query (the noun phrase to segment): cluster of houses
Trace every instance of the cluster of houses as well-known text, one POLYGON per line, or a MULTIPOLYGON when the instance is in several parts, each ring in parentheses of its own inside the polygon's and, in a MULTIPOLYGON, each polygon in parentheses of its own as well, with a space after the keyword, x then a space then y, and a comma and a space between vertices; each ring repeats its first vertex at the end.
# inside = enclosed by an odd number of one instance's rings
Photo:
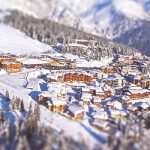
POLYGON ((101 131, 108 132, 113 123, 115 127, 115 122, 119 119, 126 121, 130 115, 137 115, 142 112, 150 111, 150 92, 149 88, 150 82, 148 66, 149 60, 141 56, 127 56, 119 55, 117 59, 113 62, 106 66, 103 66, 97 69, 93 68, 85 70, 78 69, 70 70, 60 70, 51 72, 41 77, 46 82, 47 86, 47 90, 41 92, 38 96, 38 102, 46 107, 51 111, 62 115, 70 119, 80 121, 85 120, 89 121, 90 125, 101 131))
MULTIPOLYGON (((40 71, 41 70, 46 67, 53 66, 62 66, 67 67, 67 69, 61 68, 54 69, 50 68, 48 73, 44 75, 37 77, 45 81, 46 85, 46 89, 41 91, 39 95, 37 100, 39 104, 44 105, 48 109, 53 112, 58 113, 70 119, 75 120, 88 120, 91 126, 95 127, 96 129, 108 132, 109 128, 113 121, 115 127, 115 122, 119 119, 126 121, 131 114, 134 115, 150 110, 150 86, 149 65, 150 61, 148 57, 137 54, 130 56, 118 55, 107 65, 96 67, 90 68, 86 67, 81 69, 76 67, 76 58, 68 58, 61 56, 49 56, 49 54, 42 54, 40 57, 36 58, 21 59, 9 54, 10 55, 0 55, 0 67, 5 69, 8 72, 20 72, 22 69, 27 68, 40 67, 40 71), (72 65, 72 69, 68 68, 72 65)), ((87 41, 76 41, 76 44, 81 44, 86 46, 88 44, 87 41)))
POLYGON ((24 68, 27 69, 37 68, 54 69, 65 69, 72 68, 74 65, 75 61, 76 60, 67 58, 62 55, 58 56, 53 55, 45 54, 42 53, 37 56, 32 56, 28 57, 24 56, 18 56, 14 55, 7 53, 9 54, 0 54, 0 69, 4 69, 6 72, 10 73, 14 73, 21 72, 24 68))

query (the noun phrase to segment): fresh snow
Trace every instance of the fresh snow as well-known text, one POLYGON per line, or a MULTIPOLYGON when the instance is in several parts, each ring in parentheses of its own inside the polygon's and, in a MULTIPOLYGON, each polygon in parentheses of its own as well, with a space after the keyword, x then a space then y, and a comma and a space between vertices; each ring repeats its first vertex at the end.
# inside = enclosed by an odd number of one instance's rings
MULTIPOLYGON (((90 149, 94 149, 93 148, 96 144, 105 143, 107 138, 106 134, 98 132, 98 131, 90 126, 87 120, 86 120, 79 122, 69 120, 66 118, 58 114, 51 112, 46 108, 44 106, 40 105, 41 120, 41 124, 44 124, 52 127, 59 132, 60 131, 65 131, 65 135, 66 134, 72 137, 76 140, 78 141, 83 138, 86 141, 90 141, 89 146, 90 149)), ((20 73, 16 74, 4 75, 0 77, 0 93, 5 94, 6 89, 9 91, 10 95, 10 97, 17 96, 15 97, 20 97, 24 102, 25 109, 28 110, 29 106, 31 101, 33 106, 35 105, 38 94, 42 91, 35 89, 32 91, 27 89, 23 86, 26 81, 24 78, 25 75, 21 73, 19 74, 20 73)), ((40 86, 38 84, 42 81, 40 81, 36 83, 36 86, 40 86)))
POLYGON ((130 18, 139 19, 148 19, 149 17, 147 13, 145 11, 143 6, 139 3, 135 1, 131 0, 122 0, 124 1, 118 0, 113 0, 113 3, 117 10, 118 11, 122 12, 124 15, 130 18))
POLYGON ((15 29, 11 27, 4 24, 0 24, 0 53, 6 53, 19 54, 17 55, 24 54, 28 54, 36 52, 42 52, 46 51, 51 50, 51 52, 54 52, 51 47, 52 46, 49 46, 36 40, 34 40, 28 37, 23 33, 18 30, 15 29))
POLYGON ((5 10, 18 10, 26 14, 31 15, 37 18, 47 18, 53 21, 59 22, 59 23, 74 27, 91 33, 98 34, 97 30, 94 25, 90 25, 85 21, 82 19, 72 11, 71 7, 68 7, 66 3, 62 0, 54 0, 50 1, 46 0, 10 0, 0 0, 0 9, 5 10))

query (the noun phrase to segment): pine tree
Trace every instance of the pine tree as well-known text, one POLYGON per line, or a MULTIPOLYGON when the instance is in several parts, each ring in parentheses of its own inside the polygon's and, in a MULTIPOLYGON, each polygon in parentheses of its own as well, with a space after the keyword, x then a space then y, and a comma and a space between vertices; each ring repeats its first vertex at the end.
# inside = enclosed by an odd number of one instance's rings
POLYGON ((6 90, 5 96, 7 101, 10 101, 10 98, 8 90, 6 90))
POLYGON ((24 106, 23 100, 21 100, 20 103, 19 110, 20 112, 24 112, 25 111, 24 106))

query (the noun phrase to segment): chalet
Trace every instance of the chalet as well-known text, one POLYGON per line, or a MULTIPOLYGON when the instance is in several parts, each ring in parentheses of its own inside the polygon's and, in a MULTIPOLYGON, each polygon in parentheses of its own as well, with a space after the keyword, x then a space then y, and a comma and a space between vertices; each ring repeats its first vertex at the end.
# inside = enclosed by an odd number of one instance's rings
POLYGON ((138 86, 131 85, 129 88, 127 94, 126 92, 127 96, 129 96, 131 100, 136 100, 149 98, 150 93, 147 89, 143 89, 140 87, 136 87, 138 86))
POLYGON ((79 39, 75 39, 75 43, 80 44, 86 46, 90 45, 95 46, 98 44, 97 41, 93 40, 89 40, 79 39))
POLYGON ((150 104, 145 102, 136 102, 138 103, 134 103, 133 106, 138 108, 139 111, 149 111, 150 109, 150 104))
POLYGON ((48 83, 55 82, 63 82, 63 78, 61 73, 51 73, 47 75, 47 81, 48 83))
POLYGON ((113 88, 116 88, 121 87, 125 84, 125 80, 124 77, 119 74, 112 74, 108 75, 108 76, 107 80, 106 78, 104 82, 109 86, 113 88))
POLYGON ((135 115, 138 113, 138 107, 131 105, 133 106, 128 106, 127 109, 129 112, 135 115))
POLYGON ((90 90, 90 93, 94 96, 96 96, 96 87, 94 86, 89 86, 90 90))
POLYGON ((50 92, 46 91, 42 91, 38 96, 38 102, 42 104, 44 104, 51 96, 50 92))
POLYGON ((90 93, 83 93, 82 91, 81 101, 83 101, 83 105, 85 106, 85 105, 89 106, 91 104, 92 96, 90 93))
POLYGON ((122 56, 119 58, 118 59, 117 63, 121 66, 128 65, 133 63, 133 57, 131 56, 122 56))
POLYGON ((121 69, 121 73, 122 75, 126 75, 126 76, 130 74, 134 75, 137 76, 135 75, 139 75, 142 73, 139 71, 139 67, 136 65, 130 65, 126 66, 123 66, 121 69))
POLYGON ((28 59, 21 61, 24 67, 29 68, 42 67, 49 67, 50 65, 51 64, 47 61, 45 61, 38 59, 34 59, 30 58, 32 59, 28 59))
POLYGON ((85 49, 89 48, 85 45, 76 43, 70 43, 66 45, 68 48, 72 50, 77 49, 85 49))
POLYGON ((96 90, 96 96, 98 96, 102 99, 105 99, 111 96, 111 91, 110 90, 105 88, 106 87, 97 87, 96 90))
POLYGON ((109 115, 107 111, 105 111, 102 107, 101 109, 97 109, 96 112, 92 113, 94 114, 92 115, 93 119, 103 120, 108 121, 109 119, 109 115))
POLYGON ((17 56, 10 54, 0 54, 0 63, 2 63, 6 61, 16 61, 17 56))
POLYGON ((116 101, 108 101, 106 104, 107 107, 111 109, 115 109, 120 110, 122 109, 122 104, 118 101, 114 100, 116 101))
POLYGON ((48 83, 47 86, 48 93, 49 92, 53 95, 54 95, 59 98, 65 98, 67 93, 67 90, 69 90, 65 87, 66 86, 61 83, 53 82, 52 83, 48 83))
POLYGON ((59 99, 55 97, 51 97, 49 100, 48 102, 47 100, 48 105, 48 109, 53 112, 57 112, 58 113, 66 111, 65 110, 66 102, 63 100, 59 100, 59 99))
POLYGON ((109 111, 112 118, 118 119, 119 118, 127 118, 128 117, 128 113, 124 110, 118 110, 110 109, 109 111))
POLYGON ((82 93, 90 93, 91 92, 89 87, 82 87, 82 93))
POLYGON ((109 122, 103 120, 95 119, 94 119, 91 124, 91 125, 97 129, 98 130, 105 132, 109 132, 109 131, 111 128, 109 122))
POLYGON ((96 107, 100 107, 101 105, 101 103, 102 99, 98 96, 93 96, 92 99, 92 104, 96 107))
POLYGON ((109 66, 107 67, 103 67, 101 68, 101 72, 106 74, 115 73, 119 70, 115 67, 113 66, 109 66))
POLYGON ((6 61, 2 63, 2 68, 8 72, 8 73, 12 73, 19 72, 22 70, 22 66, 19 62, 11 61, 6 61))
POLYGON ((76 72, 74 73, 69 72, 69 73, 64 74, 63 76, 64 82, 81 82, 89 84, 92 84, 93 80, 93 77, 90 75, 86 73, 83 74, 81 73, 76 72))
POLYGON ((57 82, 57 76, 54 74, 48 74, 47 77, 47 82, 49 83, 53 82, 57 82))
POLYGON ((73 103, 71 105, 70 103, 67 107, 67 111, 71 118, 71 119, 76 120, 82 120, 84 117, 84 109, 81 105, 73 103))
POLYGON ((150 84, 150 78, 146 79, 144 79, 140 81, 141 87, 144 88, 148 88, 150 84))

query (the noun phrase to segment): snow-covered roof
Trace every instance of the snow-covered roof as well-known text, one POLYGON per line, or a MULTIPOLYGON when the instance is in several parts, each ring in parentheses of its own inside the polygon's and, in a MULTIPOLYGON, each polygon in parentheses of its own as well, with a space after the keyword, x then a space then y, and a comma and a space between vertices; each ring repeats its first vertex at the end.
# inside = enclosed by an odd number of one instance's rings
POLYGON ((23 60, 22 63, 27 65, 28 63, 28 65, 31 64, 49 64, 47 63, 49 62, 38 59, 25 59, 27 60, 23 60))
POLYGON ((87 99, 92 99, 92 95, 89 93, 82 93, 81 99, 84 99, 82 100, 87 99))
POLYGON ((20 63, 13 61, 5 61, 1 64, 5 65, 16 64, 20 64, 20 63))
POLYGON ((68 107, 68 112, 69 110, 72 114, 76 115, 80 113, 84 112, 84 108, 82 106, 75 104, 71 103, 73 104, 70 104, 68 107))
POLYGON ((69 43, 68 46, 73 47, 81 47, 86 49, 88 47, 82 44, 74 43, 69 43))
POLYGON ((102 109, 103 110, 99 109, 97 110, 96 111, 93 115, 93 118, 102 119, 108 119, 109 117, 108 113, 106 112, 108 111, 105 111, 102 109))
POLYGON ((46 91, 42 91, 38 96, 51 97, 51 96, 50 92, 46 91))
POLYGON ((141 83, 150 82, 150 81, 149 77, 148 79, 144 79, 140 81, 141 83))
POLYGON ((57 106, 58 105, 66 105, 66 102, 63 100, 59 100, 59 99, 55 97, 51 97, 51 101, 53 105, 57 106))
POLYGON ((124 116, 128 115, 127 111, 123 110, 117 110, 111 109, 109 110, 111 115, 126 115, 124 116))
POLYGON ((99 102, 100 103, 102 101, 100 97, 96 96, 91 97, 93 98, 93 102, 99 102))
POLYGON ((102 128, 104 128, 106 129, 104 130, 109 129, 108 126, 109 128, 109 122, 101 120, 95 119, 94 120, 92 123, 92 125, 102 128))
POLYGON ((122 104, 118 101, 108 101, 106 105, 111 106, 112 106, 117 109, 120 110, 122 109, 122 104))
POLYGON ((88 87, 82 87, 82 92, 90 92, 90 88, 88 87))
POLYGON ((101 87, 96 87, 96 92, 99 93, 103 93, 104 91, 105 90, 101 87))
POLYGON ((85 87, 87 85, 84 83, 73 82, 71 83, 67 83, 67 85, 77 87, 85 87))
POLYGON ((147 103, 143 102, 136 102, 138 103, 134 103, 133 106, 138 107, 143 107, 141 108, 145 109, 150 107, 147 103))
POLYGON ((60 73, 49 73, 47 76, 47 78, 49 78, 57 80, 58 76, 62 76, 62 74, 60 73))

